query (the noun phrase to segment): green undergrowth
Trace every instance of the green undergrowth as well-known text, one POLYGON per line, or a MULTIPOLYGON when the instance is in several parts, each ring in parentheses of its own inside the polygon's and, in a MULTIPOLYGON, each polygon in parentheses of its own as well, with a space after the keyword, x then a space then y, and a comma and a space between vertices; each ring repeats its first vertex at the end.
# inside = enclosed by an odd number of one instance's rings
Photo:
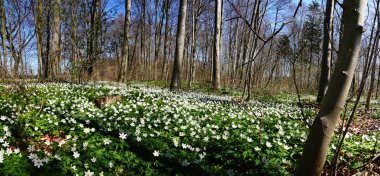
MULTIPOLYGON (((96 83, 86 85, 60 84, 28 84, 24 92, 9 91, 4 86, 0 95, 0 175, 92 175, 251 175, 292 175, 302 152, 302 146, 306 139, 308 131, 298 106, 285 95, 278 96, 271 99, 255 99, 243 104, 233 102, 233 96, 212 94, 205 92, 188 92, 174 93, 162 88, 133 84, 126 86, 122 84, 96 83), (93 102, 107 96, 120 96, 122 100, 110 103, 100 110, 93 102)), ((380 150, 376 145, 380 133, 369 133, 364 135, 348 134, 344 150, 347 155, 342 155, 341 160, 350 168, 363 164, 370 155, 380 150)), ((304 113, 310 121, 316 114, 315 109, 305 106, 304 113)), ((331 162, 332 150, 328 156, 327 165, 331 162)), ((332 144, 336 143, 335 137, 332 144)))

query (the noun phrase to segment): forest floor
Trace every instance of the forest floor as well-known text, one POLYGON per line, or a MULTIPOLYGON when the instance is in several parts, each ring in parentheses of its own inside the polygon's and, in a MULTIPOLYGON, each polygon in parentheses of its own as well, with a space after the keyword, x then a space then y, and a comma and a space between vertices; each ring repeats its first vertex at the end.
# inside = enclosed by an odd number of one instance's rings
MULTIPOLYGON (((231 89, 224 89, 219 92, 213 93, 205 87, 194 85, 196 91, 190 90, 177 93, 169 92, 161 82, 135 83, 128 85, 96 82, 84 85, 52 83, 41 84, 37 83, 28 83, 21 87, 16 87, 9 84, 0 84, 0 175, 55 175, 90 175, 94 174, 115 175, 285 175, 293 174, 302 152, 302 147, 307 137, 308 129, 306 122, 311 123, 318 110, 318 106, 313 103, 310 95, 303 95, 303 101, 307 102, 302 114, 295 95, 285 94, 256 96, 253 100, 246 102, 237 101, 240 93, 231 89)), ((345 140, 344 145, 340 153, 337 168, 339 175, 375 175, 380 173, 380 158, 374 158, 380 154, 380 126, 379 105, 366 114, 360 108, 345 140)), ((324 175, 328 175, 328 169, 331 164, 342 127, 337 127, 327 159, 324 175)), ((342 122, 346 121, 348 110, 346 116, 342 116, 342 122)))

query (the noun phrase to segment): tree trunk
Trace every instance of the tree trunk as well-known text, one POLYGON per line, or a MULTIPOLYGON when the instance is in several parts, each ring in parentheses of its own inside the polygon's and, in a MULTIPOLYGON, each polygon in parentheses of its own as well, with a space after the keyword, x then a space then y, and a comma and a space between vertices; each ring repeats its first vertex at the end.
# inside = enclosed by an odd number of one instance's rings
POLYGON ((143 69, 140 71, 143 72, 143 70, 147 70, 148 68, 148 62, 146 54, 146 49, 145 51, 146 46, 145 45, 146 21, 146 0, 142 0, 142 8, 141 31, 141 45, 140 58, 143 63, 143 65, 139 68, 143 69))
POLYGON ((192 18, 193 22, 192 27, 192 39, 191 50, 191 54, 190 58, 191 58, 189 69, 190 69, 189 73, 188 86, 190 88, 192 87, 192 83, 195 73, 195 65, 196 53, 197 43, 197 39, 196 35, 197 35, 199 17, 198 8, 198 3, 201 1, 193 1, 192 3, 193 8, 192 9, 192 18))
POLYGON ((370 86, 367 95, 365 107, 365 111, 368 111, 370 106, 370 102, 372 95, 372 93, 374 89, 375 80, 375 76, 377 60, 378 52, 376 52, 379 44, 379 28, 376 33, 375 39, 374 40, 374 44, 375 44, 372 49, 370 58, 368 59, 372 61, 371 71, 370 86))
POLYGON ((122 60, 120 77, 119 81, 121 82, 125 82, 127 78, 128 68, 128 64, 129 46, 129 37, 130 19, 130 14, 131 4, 131 0, 126 0, 125 5, 125 15, 124 32, 123 45, 122 56, 122 60))
POLYGON ((322 101, 320 112, 315 119, 313 124, 304 147, 303 155, 298 166, 296 174, 302 176, 307 175, 311 176, 313 175, 317 176, 321 175, 330 143, 333 135, 335 127, 340 117, 341 112, 343 109, 351 84, 359 54, 364 23, 364 16, 367 4, 366 0, 345 0, 343 6, 344 11, 343 12, 344 23, 343 36, 339 50, 345 52, 339 52, 338 59, 330 84, 325 96, 322 101))
POLYGON ((35 25, 37 42, 37 47, 38 65, 38 79, 42 78, 46 78, 46 75, 42 74, 44 73, 43 70, 45 69, 44 62, 45 64, 44 57, 44 48, 43 33, 42 14, 42 0, 38 0, 37 2, 36 11, 35 25))
POLYGON ((332 47, 331 44, 332 39, 333 21, 335 0, 327 0, 325 17, 324 22, 324 26, 323 47, 322 56, 321 71, 320 75, 321 73, 319 84, 319 89, 317 98, 317 102, 320 103, 322 100, 327 90, 330 79, 330 66, 332 53, 331 50, 332 47))
POLYGON ((4 0, 0 0, 1 16, 1 36, 2 40, 3 58, 3 66, 2 71, 6 76, 7 72, 7 60, 6 55, 7 57, 6 40, 6 17, 5 13, 4 0))
POLYGON ((165 24, 164 44, 164 50, 163 63, 162 68, 161 77, 166 79, 165 77, 167 57, 168 57, 169 41, 169 35, 170 31, 169 27, 170 17, 170 10, 171 2, 170 0, 166 0, 165 15, 166 15, 165 24))
POLYGON ((79 56, 78 49, 78 18, 77 14, 78 8, 77 6, 80 4, 76 3, 76 0, 72 0, 71 13, 71 25, 70 32, 71 50, 72 48, 71 55, 71 64, 72 62, 71 71, 71 77, 72 81, 76 80, 79 81, 81 76, 81 72, 82 70, 78 61, 78 54, 79 56))
POLYGON ((51 16, 51 2, 52 1, 48 0, 46 6, 48 13, 47 11, 46 20, 46 36, 45 41, 46 45, 45 48, 46 54, 45 52, 44 61, 46 61, 42 63, 44 69, 42 69, 44 77, 47 78, 49 78, 51 74, 51 59, 50 55, 51 45, 50 38, 51 40, 51 16))
POLYGON ((179 90, 181 86, 181 69, 183 57, 184 50, 185 32, 186 20, 187 0, 180 0, 180 2, 178 22, 176 41, 176 45, 175 56, 173 67, 172 78, 171 83, 170 90, 175 91, 179 90))
POLYGON ((379 93, 380 89, 379 91, 380 87, 380 66, 379 69, 377 79, 378 77, 377 82, 377 84, 375 94, 375 98, 378 99, 379 93))
POLYGON ((89 41, 88 45, 89 45, 87 56, 88 54, 88 57, 87 74, 90 79, 93 75, 93 69, 96 59, 97 55, 96 50, 97 52, 96 44, 95 44, 98 38, 96 29, 97 31, 96 23, 97 9, 99 5, 99 0, 94 0, 92 1, 91 10, 90 29, 89 41))
POLYGON ((60 58, 61 54, 60 41, 60 21, 61 23, 60 16, 60 0, 54 0, 53 9, 53 14, 52 33, 52 57, 51 55, 52 63, 52 73, 51 78, 54 79, 58 79, 58 78, 60 74, 60 58))
MULTIPOLYGON (((163 3, 161 10, 161 14, 160 21, 156 25, 155 42, 154 60, 154 79, 157 79, 158 73, 157 74, 158 67, 159 55, 161 46, 162 32, 162 28, 164 20, 166 7, 166 0, 164 0, 163 3)), ((158 10, 157 8, 156 10, 156 24, 157 22, 158 14, 158 10)), ((159 1, 156 2, 156 7, 158 8, 158 3, 159 1)))
MULTIPOLYGON (((13 43, 13 39, 11 34, 7 31, 6 30, 7 34, 7 39, 10 46, 9 47, 11 56, 10 60, 14 59, 13 72, 13 79, 18 79, 19 73, 19 66, 20 60, 16 53, 14 44, 13 43)), ((11 63, 10 65, 12 65, 11 63)))
POLYGON ((215 30, 214 35, 213 62, 212 82, 212 86, 214 90, 219 90, 220 88, 220 52, 221 32, 221 18, 222 4, 222 0, 216 0, 215 3, 215 30))
MULTIPOLYGON (((372 47, 371 53, 369 57, 369 60, 373 60, 372 63, 371 71, 370 86, 367 95, 365 107, 365 111, 368 111, 370 106, 370 101, 374 90, 375 82, 375 76, 377 60, 378 53, 377 51, 379 43, 380 38, 379 37, 380 27, 379 29, 380 22, 378 9, 380 4, 380 1, 377 1, 377 5, 375 10, 376 12, 374 19, 374 22, 375 22, 377 18, 377 30, 375 35, 374 44, 372 47)), ((375 24, 376 23, 372 23, 373 27, 374 29, 375 24)))

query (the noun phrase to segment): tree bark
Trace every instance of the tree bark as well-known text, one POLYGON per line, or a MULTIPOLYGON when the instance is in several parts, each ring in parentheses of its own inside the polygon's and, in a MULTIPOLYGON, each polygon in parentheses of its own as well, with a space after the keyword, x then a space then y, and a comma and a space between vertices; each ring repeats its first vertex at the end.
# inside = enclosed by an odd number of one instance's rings
MULTIPOLYGON (((158 20, 158 9, 156 9, 156 31, 155 36, 154 61, 154 78, 157 79, 158 73, 157 75, 159 56, 161 46, 162 34, 162 28, 165 16, 166 4, 167 3, 166 0, 163 0, 163 4, 161 10, 161 14, 159 22, 157 22, 158 20)), ((158 5, 159 1, 156 1, 156 8, 158 8, 158 5)))
POLYGON ((198 6, 200 1, 193 1, 192 4, 192 23, 193 21, 192 28, 192 37, 191 50, 190 63, 189 68, 188 87, 191 88, 192 86, 193 79, 195 75, 195 63, 196 55, 197 41, 197 37, 196 37, 198 29, 199 14, 198 9, 199 11, 199 6, 198 6))
POLYGON ((1 16, 1 36, 2 40, 3 58, 3 65, 2 72, 5 74, 7 74, 7 60, 6 55, 7 57, 6 40, 6 17, 5 13, 4 0, 0 0, 1 16))
POLYGON ((345 52, 339 52, 338 59, 330 84, 325 96, 322 101, 320 112, 315 119, 313 125, 311 126, 309 134, 305 144, 303 154, 297 169, 296 175, 302 175, 317 176, 321 175, 330 143, 336 126, 345 103, 351 84, 359 54, 364 23, 364 18, 367 2, 366 0, 345 0, 343 6, 344 11, 343 12, 344 23, 343 36, 339 50, 345 52))
POLYGON ((332 39, 333 21, 335 0, 327 0, 325 17, 324 22, 324 26, 323 47, 322 56, 321 71, 320 75, 321 73, 319 84, 319 89, 317 97, 317 101, 319 104, 322 100, 327 90, 329 84, 330 78, 330 66, 332 53, 331 50, 332 48, 331 43, 332 39))
POLYGON ((129 47, 129 37, 130 19, 131 1, 132 0, 126 0, 125 5, 125 15, 124 32, 123 45, 122 56, 122 60, 120 77, 119 81, 121 82, 125 82, 127 78, 128 69, 128 65, 129 47))
POLYGON ((375 56, 371 59, 373 59, 372 64, 371 70, 370 85, 367 95, 366 99, 365 110, 368 111, 370 107, 370 102, 372 95, 373 89, 374 91, 375 74, 376 70, 377 58, 378 52, 376 52, 376 51, 378 47, 379 37, 379 33, 377 32, 375 39, 375 46, 373 50, 375 56))
POLYGON ((60 58, 61 54, 60 39, 60 21, 61 23, 60 16, 60 0, 54 0, 53 9, 53 14, 52 33, 52 57, 51 55, 52 63, 52 73, 51 78, 54 79, 58 79, 58 78, 60 74, 60 58))
POLYGON ((165 26, 164 43, 164 48, 163 63, 162 68, 161 77, 165 78, 165 74, 167 58, 169 46, 169 35, 170 31, 169 30, 170 12, 171 1, 170 0, 166 0, 165 13, 165 26))
POLYGON ((90 29, 89 41, 88 45, 89 45, 87 56, 88 54, 88 57, 87 74, 90 79, 93 75, 93 70, 97 55, 97 47, 96 43, 98 39, 97 25, 97 21, 96 23, 97 17, 97 11, 99 4, 99 0, 94 0, 92 1, 91 10, 90 29))
POLYGON ((147 70, 148 68, 148 59, 146 55, 145 37, 146 33, 146 0, 142 0, 142 11, 141 28, 141 45, 140 58, 143 63, 142 67, 139 68, 144 69, 140 71, 143 72, 143 70, 147 70))
POLYGON ((71 55, 71 64, 72 62, 71 71, 71 77, 72 81, 76 80, 80 82, 80 79, 82 70, 78 61, 79 57, 78 48, 78 19, 77 12, 79 8, 77 6, 79 5, 76 0, 72 0, 71 3, 72 3, 71 8, 71 23, 70 34, 71 50, 72 48, 71 55))
POLYGON ((51 51, 51 41, 50 43, 51 35, 51 14, 51 2, 52 1, 48 0, 46 6, 47 10, 46 21, 46 35, 45 42, 46 44, 45 49, 46 53, 44 57, 44 61, 46 61, 42 63, 42 68, 43 74, 45 78, 49 78, 51 74, 51 58, 50 49, 51 51))
MULTIPOLYGON (((379 29, 380 22, 378 9, 380 4, 380 1, 377 1, 377 5, 375 10, 376 12, 374 19, 374 22, 375 22, 377 18, 377 30, 375 35, 374 44, 373 48, 372 48, 369 60, 373 60, 372 63, 371 71, 370 86, 367 95, 365 107, 365 111, 368 111, 370 107, 370 102, 375 85, 375 76, 377 60, 378 52, 377 53, 380 38, 379 37, 380 27, 379 29)), ((373 28, 375 25, 375 23, 373 23, 373 28)))
POLYGON ((212 82, 212 86, 214 90, 219 90, 220 88, 220 52, 221 32, 221 18, 222 4, 222 0, 216 0, 215 3, 215 22, 214 42, 213 55, 213 63, 212 82))
POLYGON ((175 91, 179 90, 181 86, 181 69, 183 57, 184 50, 185 32, 186 20, 187 0, 180 0, 180 7, 178 21, 177 33, 176 40, 176 44, 175 57, 173 67, 172 78, 170 88, 170 90, 175 91))
POLYGON ((37 47, 38 65, 38 79, 42 78, 46 78, 47 75, 42 74, 44 73, 43 71, 45 68, 45 64, 44 66, 45 61, 44 54, 44 48, 43 33, 42 14, 42 0, 38 0, 37 2, 36 11, 35 25, 37 42, 37 47))

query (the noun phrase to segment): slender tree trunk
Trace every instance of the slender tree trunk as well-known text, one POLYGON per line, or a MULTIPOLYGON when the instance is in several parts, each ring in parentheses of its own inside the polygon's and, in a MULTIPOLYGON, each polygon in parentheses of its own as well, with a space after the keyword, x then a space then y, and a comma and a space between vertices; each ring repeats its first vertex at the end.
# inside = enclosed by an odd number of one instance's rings
POLYGON ((95 45, 96 41, 98 40, 96 22, 97 11, 99 4, 99 0, 92 0, 91 10, 90 29, 89 41, 88 45, 89 45, 87 56, 88 55, 87 75, 90 79, 93 75, 93 70, 97 55, 96 51, 97 49, 95 45))
MULTIPOLYGON (((18 79, 19 73, 19 66, 20 60, 16 53, 15 47, 14 47, 12 35, 7 31, 6 30, 7 34, 7 38, 9 45, 11 57, 10 60, 14 59, 13 72, 13 77, 14 79, 18 79)), ((12 65, 11 63, 10 65, 12 65)))
POLYGON ((124 33, 123 44, 122 57, 120 78, 119 81, 121 82, 125 82, 127 78, 128 68, 128 64, 129 46, 129 37, 130 19, 130 14, 131 4, 131 0, 126 0, 125 5, 125 14, 124 33))
MULTIPOLYGON (((369 60, 373 60, 372 63, 371 71, 370 86, 367 95, 365 107, 365 110, 368 111, 370 107, 370 101, 374 90, 375 82, 375 76, 377 60, 378 52, 378 48, 380 37, 379 39, 380 28, 380 24, 379 13, 378 9, 380 4, 380 1, 377 1, 377 3, 375 11, 376 12, 375 15, 372 28, 374 28, 376 19, 377 21, 377 30, 375 34, 374 45, 373 44, 371 51, 367 51, 372 53, 369 56, 369 60)), ((367 47, 370 49, 372 47, 367 47)))
POLYGON ((220 88, 220 52, 221 32, 221 18, 222 4, 222 0, 216 0, 215 3, 215 28, 214 36, 213 61, 212 86, 214 90, 219 90, 220 88))
POLYGON ((78 36, 77 32, 78 28, 78 18, 77 14, 78 8, 77 6, 78 4, 76 0, 74 0, 72 1, 71 12, 71 24, 70 33, 71 50, 72 48, 71 55, 71 60, 72 64, 71 71, 71 77, 72 81, 76 80, 78 81, 81 79, 79 78, 81 75, 81 69, 78 61, 79 57, 78 58, 79 53, 78 52, 78 36))
POLYGON ((379 67, 377 79, 377 83, 375 95, 375 98, 378 99, 379 93, 380 89, 379 91, 380 87, 380 67, 379 67))
MULTIPOLYGON (((247 64, 247 73, 246 78, 245 85, 247 92, 247 96, 245 100, 248 101, 251 99, 252 78, 252 70, 254 63, 252 60, 251 62, 247 64)), ((257 0, 255 3, 254 11, 252 17, 252 21, 251 25, 253 25, 253 29, 256 31, 260 31, 260 28, 261 24, 259 24, 260 8, 261 0, 257 0)), ((249 58, 255 58, 258 53, 257 54, 258 39, 256 35, 253 35, 253 46, 252 50, 250 54, 252 56, 249 58)), ((263 10, 266 11, 266 9, 263 10)))
POLYGON ((240 41, 239 32, 239 19, 236 20, 235 30, 234 45, 233 52, 233 56, 232 73, 231 77, 232 81, 232 85, 235 86, 236 75, 237 71, 236 66, 237 66, 239 62, 239 58, 240 54, 238 51, 240 48, 238 44, 239 39, 240 41))
POLYGON ((23 59, 22 39, 21 30, 21 25, 20 27, 17 31, 17 42, 18 46, 17 61, 15 58, 15 63, 18 63, 17 64, 17 65, 15 64, 15 66, 16 69, 16 66, 17 66, 16 73, 17 73, 19 77, 23 77, 24 75, 24 70, 25 72, 24 67, 25 69, 23 59), (19 66, 21 66, 21 69, 19 69, 18 70, 19 66))
MULTIPOLYGON (((166 3, 167 3, 166 0, 164 0, 163 3, 161 10, 162 10, 161 13, 160 21, 156 25, 155 42, 154 61, 154 67, 155 73, 154 71, 155 79, 157 79, 158 73, 157 74, 158 67, 159 55, 161 46, 162 32, 162 28, 165 17, 166 3)), ((156 18, 158 18, 158 14, 157 13, 158 9, 156 9, 156 18)), ((158 5, 157 3, 156 7, 158 7, 158 5)), ((157 2, 158 4, 158 0, 157 2)), ((156 20, 157 22, 157 19, 156 20)))
POLYGON ((193 23, 192 26, 192 34, 191 59, 189 75, 188 86, 190 89, 192 86, 192 82, 194 78, 195 74, 195 62, 196 56, 197 40, 197 36, 196 38, 198 27, 199 16, 198 9, 198 3, 201 1, 193 1, 192 4, 193 7, 192 12, 193 23))
POLYGON ((165 15, 166 17, 165 22, 165 26, 164 43, 164 50, 163 63, 162 68, 161 77, 165 78, 166 66, 168 54, 169 44, 169 37, 170 31, 169 27, 170 17, 170 10, 171 2, 170 0, 166 0, 165 15))
POLYGON ((315 119, 305 144, 303 154, 297 169, 296 175, 302 175, 317 176, 321 175, 330 143, 336 126, 345 103, 351 84, 359 54, 364 23, 364 18, 367 2, 366 0, 345 0, 343 6, 344 11, 343 12, 344 23, 343 36, 339 50, 340 51, 346 51, 339 53, 336 67, 332 76, 331 82, 325 96, 322 101, 320 112, 315 119))
POLYGON ((6 40, 6 17, 5 13, 4 0, 0 0, 1 16, 1 36, 2 40, 3 58, 3 67, 2 72, 5 74, 7 74, 7 60, 6 55, 7 57, 6 40))
POLYGON ((325 17, 324 22, 324 27, 323 46, 322 57, 321 70, 321 74, 319 84, 319 89, 317 98, 317 102, 320 103, 322 100, 327 90, 329 84, 330 78, 330 68, 331 58, 332 54, 331 49, 332 48, 331 43, 332 39, 333 23, 334 10, 335 0, 327 0, 325 17))
POLYGON ((377 60, 378 52, 376 52, 379 44, 379 29, 376 33, 375 42, 375 48, 374 46, 372 53, 373 51, 374 55, 372 59, 373 60, 372 63, 371 71, 370 86, 367 95, 366 99, 365 110, 368 111, 370 107, 370 102, 372 95, 372 93, 374 89, 375 80, 375 76, 377 60))
POLYGON ((175 56, 173 67, 172 78, 171 83, 170 90, 175 91, 179 90, 181 86, 181 69, 183 57, 184 49, 185 34, 186 20, 187 0, 180 0, 180 2, 178 22, 176 41, 176 45, 175 56))
POLYGON ((50 39, 51 39, 51 2, 52 1, 48 0, 46 6, 47 10, 46 21, 46 29, 45 34, 46 32, 45 44, 46 42, 45 50, 46 52, 44 58, 42 62, 42 70, 44 77, 45 78, 47 79, 51 77, 51 59, 50 55, 51 45, 50 39))
POLYGON ((139 68, 144 69, 140 71, 143 72, 143 70, 149 69, 148 68, 147 63, 148 65, 148 60, 146 54, 145 38, 146 32, 146 0, 142 0, 142 11, 141 28, 141 47, 140 56, 141 62, 144 64, 139 68))

